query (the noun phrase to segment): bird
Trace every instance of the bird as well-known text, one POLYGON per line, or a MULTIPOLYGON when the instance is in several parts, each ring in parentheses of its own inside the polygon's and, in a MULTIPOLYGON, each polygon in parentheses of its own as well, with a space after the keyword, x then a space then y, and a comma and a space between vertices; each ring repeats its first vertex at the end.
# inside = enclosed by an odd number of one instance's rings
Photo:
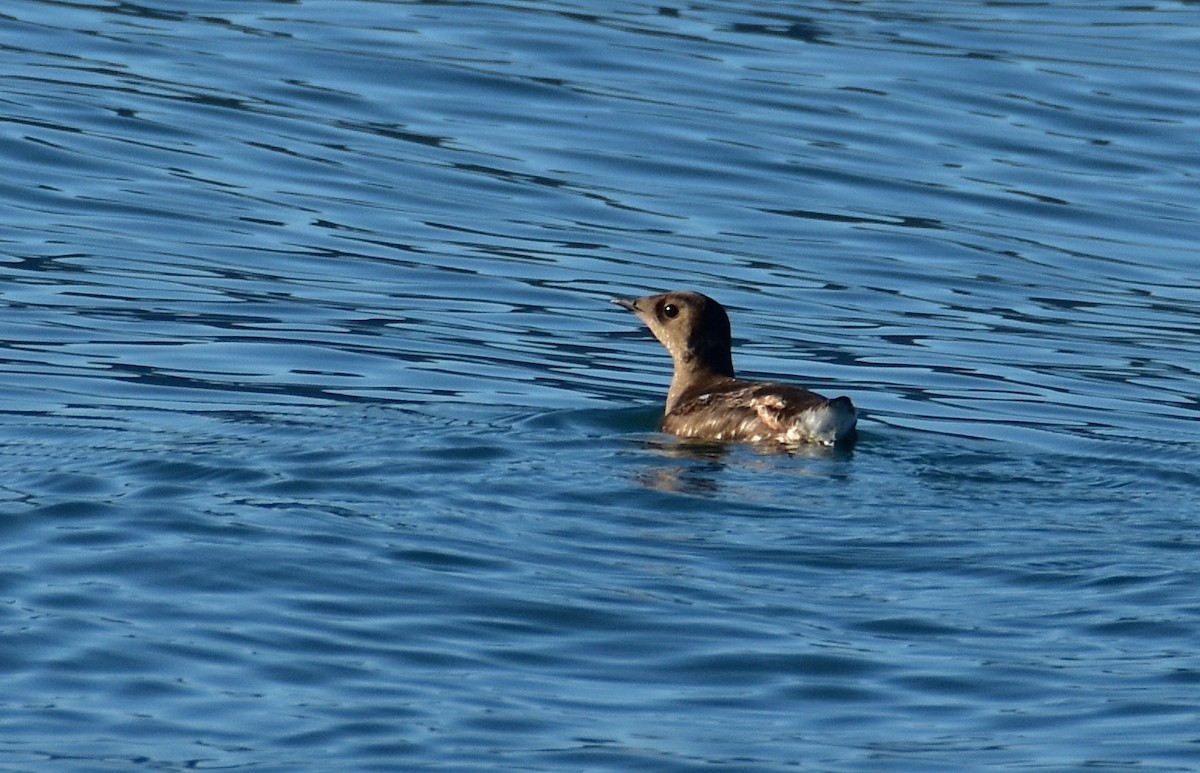
POLYGON ((727 312, 718 301, 697 292, 675 291, 633 299, 619 298, 612 302, 636 314, 673 357, 673 374, 666 401, 661 431, 681 438, 715 442, 781 443, 790 446, 810 445, 843 446, 853 443, 856 436, 857 410, 848 396, 829 399, 801 387, 771 382, 754 382, 736 378, 733 366, 731 328, 727 312))

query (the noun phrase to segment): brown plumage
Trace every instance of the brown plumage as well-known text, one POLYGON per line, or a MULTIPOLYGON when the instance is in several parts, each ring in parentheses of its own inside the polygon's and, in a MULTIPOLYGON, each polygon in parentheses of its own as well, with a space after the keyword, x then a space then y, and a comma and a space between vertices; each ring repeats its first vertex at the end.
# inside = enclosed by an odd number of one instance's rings
POLYGON ((849 397, 827 398, 799 387, 775 383, 750 382, 736 379, 732 363, 730 322, 724 308, 713 299, 695 292, 671 292, 632 300, 618 299, 613 302, 634 312, 671 354, 675 367, 667 398, 662 431, 681 437, 721 441, 773 441, 791 444, 817 443, 831 445, 853 440, 857 413, 849 397))

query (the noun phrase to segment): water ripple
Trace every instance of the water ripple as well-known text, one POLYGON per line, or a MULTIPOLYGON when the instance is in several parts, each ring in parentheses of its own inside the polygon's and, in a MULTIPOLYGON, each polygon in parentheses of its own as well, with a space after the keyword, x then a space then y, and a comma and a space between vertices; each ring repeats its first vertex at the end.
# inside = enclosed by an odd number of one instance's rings
POLYGON ((0 412, 0 622, 5 766, 14 770, 265 768, 705 770, 1047 768, 1194 770, 1195 512, 1200 452, 1196 421, 1197 51, 1189 3, 875 4, 783 9, 732 1, 699 6, 252 2, 199 10, 174 3, 96 5, 31 0, 5 9, 0 32, 0 191, 9 215, 0 238, 3 408, 0 412), (712 293, 731 309, 740 371, 851 395, 864 414, 854 452, 779 453, 682 445, 655 433, 670 366, 663 350, 608 298, 684 286, 712 293))

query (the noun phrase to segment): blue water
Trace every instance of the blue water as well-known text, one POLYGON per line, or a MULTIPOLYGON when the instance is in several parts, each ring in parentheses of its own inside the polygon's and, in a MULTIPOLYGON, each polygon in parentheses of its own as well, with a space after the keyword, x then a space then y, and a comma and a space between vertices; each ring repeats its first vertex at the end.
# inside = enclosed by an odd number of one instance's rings
POLYGON ((1187 2, 711 3, 47 2, 16 0, 0 10, 0 337, 0 771, 358 770, 685 771, 1188 771, 1200 769, 1200 342, 1200 8, 1187 2), (851 396, 864 414, 853 453, 684 447, 654 432, 670 371, 665 351, 609 298, 679 288, 703 290, 731 309, 740 372, 851 396))

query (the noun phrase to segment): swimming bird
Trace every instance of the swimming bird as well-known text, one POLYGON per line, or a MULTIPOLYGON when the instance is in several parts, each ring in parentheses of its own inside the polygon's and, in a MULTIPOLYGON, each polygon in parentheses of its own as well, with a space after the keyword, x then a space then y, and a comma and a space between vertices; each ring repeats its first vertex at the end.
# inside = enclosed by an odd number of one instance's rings
POLYGON ((858 414, 850 398, 843 396, 829 399, 800 387, 777 383, 744 381, 735 377, 732 361, 731 329, 728 315, 720 303, 700 293, 676 291, 634 299, 616 299, 612 302, 635 313, 672 355, 674 370, 666 401, 662 430, 679 437, 713 441, 779 442, 790 445, 811 444, 831 445, 853 442, 858 414))

